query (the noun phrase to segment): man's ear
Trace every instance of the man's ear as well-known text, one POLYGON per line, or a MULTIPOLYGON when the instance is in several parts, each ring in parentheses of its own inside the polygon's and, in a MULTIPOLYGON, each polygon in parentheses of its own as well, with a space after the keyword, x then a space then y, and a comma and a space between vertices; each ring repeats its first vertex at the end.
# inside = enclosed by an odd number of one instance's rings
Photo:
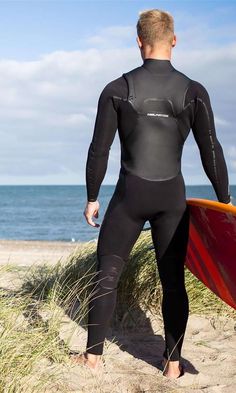
POLYGON ((136 38, 136 40, 140 49, 142 48, 142 43, 138 35, 136 38))
POLYGON ((173 48, 176 44, 177 39, 175 33, 173 39, 172 44, 172 46, 173 48))

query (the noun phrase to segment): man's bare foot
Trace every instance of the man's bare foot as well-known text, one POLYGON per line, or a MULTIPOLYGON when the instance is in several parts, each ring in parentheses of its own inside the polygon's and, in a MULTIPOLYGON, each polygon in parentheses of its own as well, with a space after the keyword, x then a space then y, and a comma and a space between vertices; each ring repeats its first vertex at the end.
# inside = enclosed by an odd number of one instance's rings
POLYGON ((184 372, 183 365, 178 362, 180 361, 171 361, 164 358, 162 362, 163 368, 163 375, 169 378, 173 378, 174 379, 178 378, 184 374, 184 372))
POLYGON ((70 359, 76 364, 84 365, 88 367, 93 370, 97 370, 103 368, 104 364, 102 360, 101 359, 101 355, 90 354, 90 353, 85 352, 81 354, 72 354, 70 355, 70 359))

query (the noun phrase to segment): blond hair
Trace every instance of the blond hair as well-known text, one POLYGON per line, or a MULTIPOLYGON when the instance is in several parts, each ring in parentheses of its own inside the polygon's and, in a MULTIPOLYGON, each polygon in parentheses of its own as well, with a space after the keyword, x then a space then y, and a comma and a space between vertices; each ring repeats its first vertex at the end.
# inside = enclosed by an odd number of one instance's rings
POLYGON ((150 9, 152 10, 147 10, 139 12, 139 18, 136 26, 137 28, 137 34, 145 45, 149 44, 152 48, 158 42, 166 43, 171 45, 174 37, 174 20, 171 14, 165 11, 157 9, 150 9))

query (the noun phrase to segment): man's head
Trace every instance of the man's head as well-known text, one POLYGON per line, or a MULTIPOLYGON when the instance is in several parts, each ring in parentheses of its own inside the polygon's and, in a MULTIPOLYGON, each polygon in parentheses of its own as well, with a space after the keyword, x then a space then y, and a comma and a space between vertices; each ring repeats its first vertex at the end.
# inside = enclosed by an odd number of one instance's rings
POLYGON ((170 57, 171 49, 175 46, 176 42, 176 36, 174 33, 174 21, 172 15, 168 12, 156 9, 149 10, 143 11, 139 13, 139 19, 137 23, 137 42, 141 51, 142 57, 144 58, 151 53, 155 55, 157 52, 161 55, 170 57))

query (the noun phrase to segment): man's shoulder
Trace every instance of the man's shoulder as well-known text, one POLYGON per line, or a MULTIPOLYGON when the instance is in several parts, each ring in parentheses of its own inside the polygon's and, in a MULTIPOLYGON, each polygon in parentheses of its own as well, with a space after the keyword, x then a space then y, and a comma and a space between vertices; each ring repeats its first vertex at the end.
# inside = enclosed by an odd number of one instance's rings
POLYGON ((195 102, 196 103, 200 101, 203 103, 209 104, 210 102, 210 98, 207 90, 205 86, 200 82, 196 80, 189 78, 189 82, 185 91, 184 96, 184 106, 185 106, 191 102, 195 102))
POLYGON ((188 89, 193 89, 197 92, 205 92, 206 90, 205 86, 201 83, 198 81, 193 79, 185 73, 175 68, 174 69, 174 74, 180 78, 184 79, 186 81, 188 89))
POLYGON ((128 92, 128 88, 126 79, 125 78, 123 74, 136 72, 140 67, 141 66, 139 66, 125 72, 120 76, 112 80, 106 84, 101 93, 101 97, 105 98, 117 96, 118 97, 126 97, 128 92))
POLYGON ((106 85, 104 89, 109 90, 110 88, 110 90, 119 88, 120 86, 124 86, 126 85, 126 81, 124 76, 127 74, 134 74, 139 72, 143 68, 140 66, 138 66, 136 67, 123 72, 121 76, 111 81, 106 85))
POLYGON ((127 87, 126 82, 123 76, 121 76, 117 78, 112 80, 106 84, 101 93, 102 96, 106 97, 121 96, 125 96, 123 95, 127 94, 127 87))
POLYGON ((190 79, 188 90, 192 92, 192 94, 196 97, 208 98, 209 96, 207 89, 204 84, 196 80, 192 79, 190 79))

